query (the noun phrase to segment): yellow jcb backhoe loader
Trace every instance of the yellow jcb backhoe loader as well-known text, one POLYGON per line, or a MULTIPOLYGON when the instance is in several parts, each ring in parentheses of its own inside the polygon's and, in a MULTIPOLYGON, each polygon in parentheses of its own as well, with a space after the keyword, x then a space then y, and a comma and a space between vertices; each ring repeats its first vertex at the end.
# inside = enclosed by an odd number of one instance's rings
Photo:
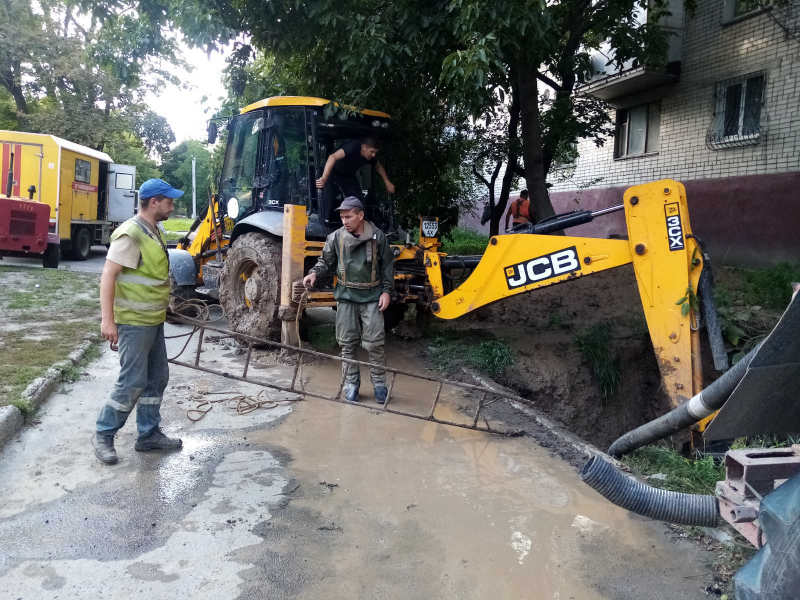
MULTIPOLYGON (((478 308, 509 297, 630 263, 634 268, 647 323, 666 391, 674 406, 702 389, 699 330, 704 321, 708 326, 716 368, 723 371, 728 366, 715 316, 707 258, 692 234, 684 185, 667 179, 627 189, 621 204, 604 210, 568 213, 491 238, 483 256, 450 256, 440 251, 439 224, 435 217, 420 217, 420 242, 414 243, 396 224, 392 203, 369 164, 358 173, 365 200, 367 218, 387 233, 395 255, 395 297, 386 315, 388 328, 400 320, 409 304, 416 304, 418 315, 454 319, 478 308), (629 240, 545 235, 591 221, 602 214, 625 210, 629 240), (470 275, 455 288, 453 273, 470 275)), ((218 297, 233 331, 263 337, 281 335, 284 344, 297 344, 295 324, 302 288, 300 281, 320 255, 326 236, 341 225, 314 186, 327 157, 345 141, 371 135, 388 139, 391 120, 386 113, 364 110, 341 117, 326 117, 323 110, 328 100, 304 97, 278 97, 254 103, 226 122, 226 151, 218 195, 210 198, 206 214, 195 222, 190 233, 170 254, 173 283, 180 292, 199 286, 201 292, 218 297)), ((332 278, 307 294, 307 307, 334 306, 332 278)), ((209 142, 217 138, 216 122, 209 125, 209 142)))

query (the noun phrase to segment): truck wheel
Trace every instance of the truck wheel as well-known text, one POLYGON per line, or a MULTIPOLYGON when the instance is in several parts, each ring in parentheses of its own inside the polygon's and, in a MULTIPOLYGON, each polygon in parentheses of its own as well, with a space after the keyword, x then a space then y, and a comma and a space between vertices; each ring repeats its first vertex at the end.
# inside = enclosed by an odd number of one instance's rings
POLYGON ((47 245, 46 250, 43 255, 43 268, 57 269, 59 265, 60 255, 60 245, 51 243, 47 245))
POLYGON ((225 259, 219 283, 219 299, 231 329, 236 332, 262 338, 275 339, 280 336, 281 324, 278 315, 280 300, 281 256, 281 242, 261 233, 254 232, 245 234, 237 238, 225 259))
POLYGON ((83 227, 79 227, 74 233, 72 238, 71 257, 73 260, 80 261, 84 261, 88 259, 91 251, 92 239, 90 229, 83 227))

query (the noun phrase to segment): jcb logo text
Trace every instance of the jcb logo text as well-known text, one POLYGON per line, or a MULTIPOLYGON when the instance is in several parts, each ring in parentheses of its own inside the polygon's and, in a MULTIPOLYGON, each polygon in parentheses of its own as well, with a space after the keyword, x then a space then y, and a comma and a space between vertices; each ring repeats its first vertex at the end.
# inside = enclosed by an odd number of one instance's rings
POLYGON ((505 268, 505 272, 508 288, 513 289, 518 288, 580 270, 581 268, 576 248, 575 246, 519 263, 505 268))
POLYGON ((684 240, 682 226, 678 203, 665 204, 665 209, 667 229, 670 251, 684 250, 684 240))

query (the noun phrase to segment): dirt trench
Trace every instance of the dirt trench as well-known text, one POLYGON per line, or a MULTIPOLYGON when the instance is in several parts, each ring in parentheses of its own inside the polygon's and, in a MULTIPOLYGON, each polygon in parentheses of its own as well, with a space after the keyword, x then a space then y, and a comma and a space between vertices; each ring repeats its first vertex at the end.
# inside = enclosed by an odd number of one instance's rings
MULTIPOLYGON (((508 342, 514 354, 514 364, 494 379, 535 402, 538 408, 584 439, 604 449, 621 434, 666 412, 669 408, 669 399, 660 389, 661 381, 655 354, 651 346, 632 266, 624 266, 512 298, 481 309, 465 318, 437 326, 468 336, 490 336, 508 342), (621 379, 619 387, 606 399, 596 379, 576 343, 576 336, 597 324, 608 324, 610 351, 619 358, 621 379)), ((524 427, 525 415, 519 415, 518 425, 524 427)))

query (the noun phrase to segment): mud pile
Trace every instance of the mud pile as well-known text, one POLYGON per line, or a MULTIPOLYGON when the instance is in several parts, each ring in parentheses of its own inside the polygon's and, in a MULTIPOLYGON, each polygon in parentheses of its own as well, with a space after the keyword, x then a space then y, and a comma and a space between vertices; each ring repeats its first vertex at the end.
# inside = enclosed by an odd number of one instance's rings
POLYGON ((512 298, 482 309, 470 317, 451 323, 450 327, 467 330, 482 330, 508 342, 514 353, 514 364, 496 379, 500 383, 535 401, 538 408, 584 439, 604 448, 620 435, 668 410, 669 400, 660 390, 661 381, 657 363, 650 341, 632 266, 624 266, 512 298), (577 336, 598 323, 608 326, 610 351, 618 360, 621 378, 619 387, 606 399, 576 341, 577 336))

